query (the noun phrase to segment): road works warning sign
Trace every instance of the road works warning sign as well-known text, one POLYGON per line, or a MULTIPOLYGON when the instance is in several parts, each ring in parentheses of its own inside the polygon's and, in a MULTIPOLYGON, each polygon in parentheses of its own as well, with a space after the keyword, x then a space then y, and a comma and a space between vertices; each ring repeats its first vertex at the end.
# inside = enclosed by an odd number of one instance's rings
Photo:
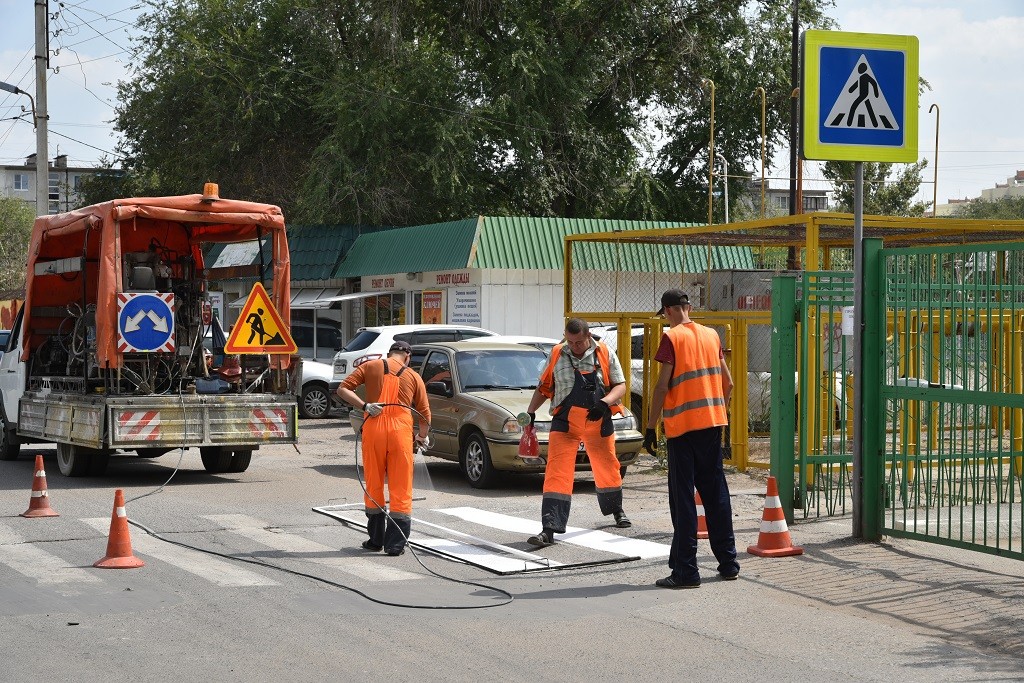
POLYGON ((263 285, 257 282, 250 293, 224 347, 224 352, 228 354, 291 354, 297 352, 297 347, 281 317, 271 301, 263 285))
POLYGON ((802 154, 805 159, 858 161, 917 162, 918 60, 918 39, 913 36, 851 33, 827 31, 806 31, 803 36, 802 129, 802 154))

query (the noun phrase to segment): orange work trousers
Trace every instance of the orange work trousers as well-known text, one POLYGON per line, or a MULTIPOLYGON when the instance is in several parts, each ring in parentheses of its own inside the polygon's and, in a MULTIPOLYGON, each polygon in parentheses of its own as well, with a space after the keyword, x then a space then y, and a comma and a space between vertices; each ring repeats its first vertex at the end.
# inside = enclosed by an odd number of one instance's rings
POLYGON ((590 462, 598 492, 621 490, 620 464, 616 456, 614 442, 614 433, 607 436, 601 436, 602 420, 587 421, 587 408, 571 406, 567 415, 569 426, 568 432, 550 431, 549 436, 548 453, 543 492, 571 496, 573 488, 576 461, 579 445, 582 440, 590 462))

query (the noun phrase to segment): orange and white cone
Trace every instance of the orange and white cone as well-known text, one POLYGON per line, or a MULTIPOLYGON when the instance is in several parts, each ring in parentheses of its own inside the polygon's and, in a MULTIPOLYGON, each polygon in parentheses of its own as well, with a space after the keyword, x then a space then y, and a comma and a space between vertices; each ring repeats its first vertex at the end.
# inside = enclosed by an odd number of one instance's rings
POLYGON ((60 516, 57 512, 50 507, 44 465, 43 456, 38 454, 35 461, 34 475, 29 508, 20 515, 27 518, 48 517, 60 516))
POLYGON ((793 546, 786 522, 784 512, 780 501, 775 477, 769 476, 767 484, 767 491, 759 536, 758 543, 748 547, 748 552, 754 555, 764 557, 778 557, 798 555, 803 554, 803 548, 793 546))
POLYGON ((709 537, 705 513, 705 509, 701 498, 698 492, 695 489, 695 499, 698 523, 697 528, 697 539, 708 539, 709 537))
POLYGON ((125 506, 123 491, 119 488, 115 493, 114 506, 112 515, 107 548, 105 557, 95 562, 93 566, 99 568, 135 568, 144 566, 144 562, 133 555, 125 506))

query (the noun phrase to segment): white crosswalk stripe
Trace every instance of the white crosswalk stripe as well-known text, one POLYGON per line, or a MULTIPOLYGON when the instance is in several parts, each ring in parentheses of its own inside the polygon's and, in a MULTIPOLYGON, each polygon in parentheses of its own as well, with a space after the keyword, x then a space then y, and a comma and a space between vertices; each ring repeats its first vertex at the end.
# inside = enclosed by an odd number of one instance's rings
MULTIPOLYGON (((595 550, 625 556, 638 556, 644 559, 669 556, 670 545, 615 535, 607 532, 567 526, 565 534, 555 534, 556 541, 567 543, 595 550)), ((490 512, 470 507, 458 507, 436 510, 441 512, 475 524, 526 535, 536 533, 539 529, 539 521, 490 512)))
POLYGON ((302 555, 302 560, 334 568, 368 581, 380 582, 419 579, 420 575, 384 565, 379 558, 370 559, 340 555, 337 549, 291 533, 269 530, 264 522, 246 515, 229 514, 225 515, 209 515, 204 517, 222 526, 232 533, 237 534, 270 548, 284 552, 302 555), (314 556, 325 553, 327 556, 314 556))
MULTIPOLYGON (((277 581, 240 567, 235 564, 201 552, 170 544, 140 532, 134 532, 131 539, 134 551, 138 554, 146 555, 157 559, 196 575, 217 585, 229 587, 268 586, 279 585, 277 581)), ((105 534, 109 531, 110 518, 88 518, 80 520, 105 534)))
POLYGON ((86 568, 75 566, 62 558, 27 542, 12 529, 0 523, 0 563, 5 564, 21 574, 42 584, 100 583, 102 581, 86 568))

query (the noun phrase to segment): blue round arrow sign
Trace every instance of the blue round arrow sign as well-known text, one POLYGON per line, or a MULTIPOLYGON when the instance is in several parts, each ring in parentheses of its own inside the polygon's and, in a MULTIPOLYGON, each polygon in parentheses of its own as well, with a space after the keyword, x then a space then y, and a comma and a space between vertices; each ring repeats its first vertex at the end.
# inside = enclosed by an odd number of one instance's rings
POLYGON ((124 341, 137 351, 155 351, 161 349, 172 338, 174 330, 174 317, 170 306, 159 295, 149 294, 135 294, 123 305, 119 314, 119 332, 124 341))

